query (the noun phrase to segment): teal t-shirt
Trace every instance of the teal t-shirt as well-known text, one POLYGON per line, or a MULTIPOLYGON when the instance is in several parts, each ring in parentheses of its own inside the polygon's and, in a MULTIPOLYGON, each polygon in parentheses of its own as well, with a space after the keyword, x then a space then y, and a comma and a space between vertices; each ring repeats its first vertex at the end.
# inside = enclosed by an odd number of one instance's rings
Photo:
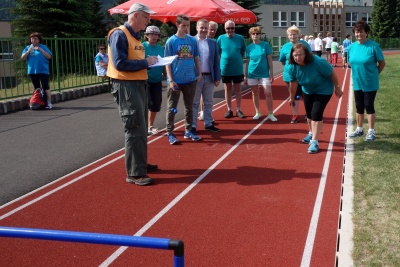
POLYGON ((266 42, 262 41, 258 44, 250 43, 246 48, 245 58, 249 58, 248 69, 248 78, 257 79, 262 78, 266 78, 270 77, 268 61, 266 56, 272 55, 272 47, 266 42))
POLYGON ((333 67, 324 59, 318 56, 313 55, 313 61, 305 66, 301 66, 293 64, 289 64, 287 70, 290 77, 290 81, 297 81, 302 87, 302 91, 307 94, 315 94, 330 95, 333 93, 334 85, 332 80, 330 76, 333 71, 333 67))
POLYGON ((195 57, 199 57, 199 53, 197 41, 193 36, 187 35, 183 38, 178 37, 177 35, 172 35, 167 41, 165 47, 165 56, 171 56, 178 55, 177 59, 173 61, 171 65, 172 75, 175 83, 180 84, 188 84, 193 83, 196 79, 198 75, 195 64, 195 57))
POLYGON ((243 67, 243 60, 242 56, 243 56, 246 50, 246 46, 245 41, 243 36, 236 34, 232 37, 228 37, 228 34, 223 35, 219 36, 217 41, 220 57, 220 67, 222 76, 236 76, 244 74, 243 67))
MULTIPOLYGON (((145 47, 145 57, 152 56, 157 56, 164 57, 164 48, 160 45, 156 44, 155 46, 151 45, 147 42, 143 42, 143 46, 145 47)), ((148 82, 152 83, 156 83, 162 81, 162 75, 164 67, 160 66, 160 67, 149 68, 147 71, 148 75, 148 82)))
POLYGON ((349 62, 351 66, 352 72, 353 89, 356 91, 361 90, 365 92, 377 91, 379 88, 379 73, 377 63, 384 60, 383 52, 380 47, 375 41, 367 40, 364 44, 360 44, 356 42, 350 45, 348 52, 349 62))
MULTIPOLYGON (((290 57, 290 52, 293 46, 294 45, 290 42, 289 42, 284 45, 283 45, 281 49, 279 58, 279 62, 285 63, 283 71, 283 80, 284 82, 288 82, 290 81, 290 77, 287 71, 289 63, 288 64, 290 57)), ((303 40, 298 41, 306 45, 309 51, 311 52, 311 48, 309 44, 303 40)))

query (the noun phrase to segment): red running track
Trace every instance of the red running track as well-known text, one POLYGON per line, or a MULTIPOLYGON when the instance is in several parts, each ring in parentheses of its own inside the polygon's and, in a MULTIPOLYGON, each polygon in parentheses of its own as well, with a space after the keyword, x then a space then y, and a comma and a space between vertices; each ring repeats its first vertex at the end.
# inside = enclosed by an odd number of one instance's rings
MULTIPOLYGON (((151 174, 155 181, 153 186, 141 187, 126 183, 122 150, 66 176, 15 201, 0 207, 0 225, 7 226, 106 233, 179 239, 185 242, 185 266, 331 266, 335 264, 345 141, 346 120, 350 71, 336 67, 336 71, 345 94, 340 100, 333 96, 325 111, 323 132, 320 138, 320 152, 312 155, 307 153, 308 146, 300 141, 308 132, 306 123, 290 124, 291 109, 286 100, 288 92, 281 78, 277 78, 273 84, 274 107, 278 122, 265 121, 265 115, 258 121, 253 121, 254 109, 249 91, 244 92, 242 110, 249 116, 245 119, 224 119, 226 108, 224 103, 217 104, 213 113, 221 133, 204 132, 201 122, 198 131, 204 140, 196 142, 183 138, 182 122, 177 123, 176 132, 181 144, 171 146, 163 134, 149 138, 149 162, 159 164, 160 170, 151 174)), ((173 253, 169 251, 50 241, 1 238, 0 244, 2 266, 173 266, 173 253)), ((265 102, 262 101, 262 114, 267 114, 265 102)), ((300 106, 300 114, 304 114, 304 107, 300 106)))

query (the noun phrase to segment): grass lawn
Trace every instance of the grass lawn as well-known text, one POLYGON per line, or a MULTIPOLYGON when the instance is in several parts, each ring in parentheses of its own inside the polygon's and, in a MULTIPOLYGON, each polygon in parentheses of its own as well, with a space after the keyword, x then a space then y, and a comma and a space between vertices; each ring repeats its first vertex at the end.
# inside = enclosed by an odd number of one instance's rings
MULTIPOLYGON (((354 157, 354 174, 353 178, 354 188, 354 211, 353 215, 354 229, 354 244, 353 257, 355 266, 400 266, 400 80, 399 76, 400 70, 400 55, 385 56, 386 66, 380 76, 380 88, 375 99, 376 121, 375 129, 377 140, 368 143, 361 137, 356 139, 354 145, 355 152, 354 157)), ((368 128, 368 124, 365 115, 364 130, 366 134, 368 128)))

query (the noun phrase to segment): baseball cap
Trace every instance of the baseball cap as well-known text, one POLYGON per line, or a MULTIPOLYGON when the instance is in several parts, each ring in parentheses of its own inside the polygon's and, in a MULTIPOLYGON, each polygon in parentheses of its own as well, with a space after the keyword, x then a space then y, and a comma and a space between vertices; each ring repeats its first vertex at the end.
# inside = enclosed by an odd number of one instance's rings
POLYGON ((156 26, 148 26, 146 29, 145 34, 156 34, 160 35, 160 29, 156 26))
POLYGON ((141 11, 145 12, 149 14, 155 14, 157 13, 151 10, 145 5, 139 2, 135 2, 130 8, 128 12, 128 15, 134 12, 141 11))

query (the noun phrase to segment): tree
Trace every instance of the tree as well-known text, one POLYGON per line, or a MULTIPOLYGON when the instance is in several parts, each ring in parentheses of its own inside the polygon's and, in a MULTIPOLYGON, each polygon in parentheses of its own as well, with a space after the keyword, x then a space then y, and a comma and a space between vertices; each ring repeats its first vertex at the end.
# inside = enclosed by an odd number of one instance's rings
POLYGON ((110 15, 108 9, 126 2, 126 0, 117 0, 113 2, 111 6, 107 6, 104 11, 105 24, 105 28, 107 32, 107 33, 112 29, 121 25, 127 20, 127 15, 123 14, 118 14, 110 15))
POLYGON ((39 0, 35 1, 29 0, 15 0, 16 7, 10 11, 16 16, 12 23, 14 27, 14 35, 19 37, 26 36, 33 32, 39 32, 44 36, 51 37, 55 35, 59 37, 100 37, 96 36, 102 27, 102 17, 98 13, 101 8, 101 4, 100 0, 87 0, 84 2, 77 0, 39 0))
MULTIPOLYGON (((260 13, 254 12, 254 9, 257 9, 261 5, 259 0, 241 0, 237 1, 233 1, 235 2, 242 7, 248 10, 251 10, 257 17, 257 21, 260 21, 260 19, 258 15, 262 14, 260 13)), ((249 33, 248 32, 251 27, 253 27, 257 26, 257 22, 256 24, 246 25, 236 25, 236 29, 235 32, 242 35, 246 38, 249 37, 249 33)))
POLYGON ((400 28, 399 30, 400 23, 400 19, 399 15, 400 9, 400 0, 375 0, 374 3, 371 16, 372 20, 371 32, 373 37, 380 38, 398 38, 400 35, 400 28))

